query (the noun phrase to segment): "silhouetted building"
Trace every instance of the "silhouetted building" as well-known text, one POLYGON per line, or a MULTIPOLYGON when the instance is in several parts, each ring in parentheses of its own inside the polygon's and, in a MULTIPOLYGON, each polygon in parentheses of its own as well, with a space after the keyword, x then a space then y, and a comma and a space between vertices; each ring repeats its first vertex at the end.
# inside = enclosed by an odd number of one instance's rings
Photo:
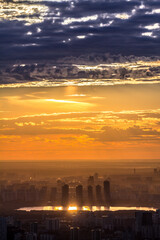
POLYGON ((25 189, 21 188, 17 190, 17 200, 20 201, 24 202, 25 200, 25 189))
POLYGON ((93 229, 92 232, 92 240, 101 240, 101 229, 93 229))
POLYGON ((83 186, 82 185, 78 185, 76 188, 76 201, 78 206, 83 206, 83 186))
POLYGON ((100 205, 102 202, 102 189, 100 185, 97 185, 96 188, 96 200, 98 205, 100 205))
POLYGON ((39 194, 39 199, 44 202, 46 200, 47 192, 47 188, 48 187, 44 186, 40 189, 39 194))
POLYGON ((104 183, 104 199, 106 204, 109 205, 110 205, 110 182, 107 180, 105 180, 104 183))
POLYGON ((90 205, 93 205, 94 201, 93 188, 90 184, 88 187, 88 200, 90 205))
POLYGON ((67 207, 69 203, 69 185, 66 184, 62 186, 62 206, 67 207))
POLYGON ((36 233, 37 235, 38 231, 38 223, 36 222, 32 223, 31 222, 30 229, 31 234, 32 233, 36 233))
POLYGON ((156 174, 158 173, 158 169, 156 168, 153 169, 155 175, 156 174))
MULTIPOLYGON (((27 233, 26 236, 26 240, 37 240, 37 234, 33 233, 27 233)), ((18 236, 13 239, 17 240, 21 240, 22 238, 22 236, 18 236)))
POLYGON ((152 212, 143 211, 139 211, 135 213, 135 231, 137 238, 139 237, 141 239, 153 239, 154 235, 153 223, 152 216, 152 212))
POLYGON ((135 214, 135 226, 137 231, 139 231, 139 229, 143 226, 152 226, 153 222, 152 217, 152 212, 142 211, 137 211, 135 214))
POLYGON ((58 188, 55 187, 51 188, 50 199, 50 201, 54 202, 52 203, 56 202, 57 198, 57 189, 58 188))
POLYGON ((89 176, 88 181, 88 185, 94 185, 94 176, 89 176))
POLYGON ((70 240, 79 240, 79 228, 77 227, 71 227, 70 230, 70 240))
POLYGON ((40 234, 40 240, 55 240, 55 235, 53 234, 47 233, 43 233, 45 234, 40 234))
POLYGON ((46 229, 51 232, 54 231, 58 231, 60 228, 60 223, 59 219, 55 218, 56 219, 52 218, 54 219, 50 218, 52 219, 46 219, 46 229))
POLYGON ((94 176, 94 181, 97 185, 98 179, 98 173, 95 173, 94 176))
POLYGON ((6 219, 4 217, 0 217, 0 240, 7 240, 7 226, 6 219))

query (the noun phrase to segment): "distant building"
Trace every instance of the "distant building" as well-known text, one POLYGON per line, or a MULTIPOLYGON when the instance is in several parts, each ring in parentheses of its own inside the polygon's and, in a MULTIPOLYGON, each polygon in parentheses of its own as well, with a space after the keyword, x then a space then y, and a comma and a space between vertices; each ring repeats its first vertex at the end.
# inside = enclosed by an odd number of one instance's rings
POLYGON ((25 189, 21 188, 17 190, 17 200, 20 201, 24 202, 25 201, 25 197, 26 193, 25 194, 25 189))
POLYGON ((46 219, 46 227, 47 231, 51 232, 54 231, 58 231, 60 228, 60 223, 59 219, 53 218, 54 219, 50 218, 52 219, 48 218, 50 219, 46 219))
POLYGON ((94 181, 97 185, 98 180, 98 176, 99 178, 98 173, 95 173, 94 176, 94 181))
MULTIPOLYGON (((26 238, 26 240, 37 240, 37 234, 33 233, 27 233, 26 238)), ((23 238, 18 238, 21 240, 23 238)))
POLYGON ((66 184, 62 186, 62 206, 67 207, 69 203, 69 185, 66 184))
POLYGON ((137 227, 137 231, 143 226, 151 226, 153 223, 152 216, 152 212, 142 211, 137 211, 135 214, 135 226, 137 227))
POLYGON ((46 200, 47 194, 47 188, 48 187, 44 186, 40 189, 39 193, 39 197, 40 201, 44 201, 43 202, 46 200))
POLYGON ((32 223, 30 225, 30 232, 33 233, 37 234, 38 232, 38 223, 36 222, 32 223))
POLYGON ((135 214, 135 232, 137 235, 138 236, 142 237, 144 239, 153 239, 154 232, 153 225, 152 212, 142 211, 137 211, 135 214))
POLYGON ((55 240, 55 235, 53 234, 43 233, 45 234, 40 234, 40 240, 55 240))
POLYGON ((0 217, 0 240, 7 240, 7 226, 6 219, 4 217, 0 217))
POLYGON ((78 185, 76 188, 76 200, 77 206, 83 206, 83 186, 82 185, 78 185))
POLYGON ((71 227, 70 230, 70 240, 79 240, 80 239, 79 236, 79 228, 77 227, 71 227))
POLYGON ((50 201, 54 203, 56 202, 57 198, 57 188, 56 187, 52 187, 51 190, 50 197, 50 201))
POLYGON ((94 176, 89 176, 88 181, 88 185, 94 185, 94 176))
POLYGON ((92 240, 101 240, 101 229, 93 229, 92 232, 92 240))
POLYGON ((107 180, 105 180, 104 183, 104 199, 106 204, 109 205, 110 205, 110 199, 111 201, 110 196, 110 182, 107 180))
POLYGON ((158 173, 158 169, 156 168, 153 169, 155 175, 156 174, 158 173))
POLYGON ((88 201, 90 205, 93 205, 94 201, 93 188, 90 184, 88 187, 88 201))
POLYGON ((97 185, 96 188, 96 200, 98 205, 102 204, 102 189, 100 185, 97 185))

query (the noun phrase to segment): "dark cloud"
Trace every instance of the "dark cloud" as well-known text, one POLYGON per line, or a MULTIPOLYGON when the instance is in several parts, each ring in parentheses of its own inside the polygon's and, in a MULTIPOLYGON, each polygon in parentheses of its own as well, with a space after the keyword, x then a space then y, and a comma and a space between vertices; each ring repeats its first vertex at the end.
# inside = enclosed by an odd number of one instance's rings
POLYGON ((8 1, 8 7, 12 9, 14 13, 9 15, 5 8, 6 1, 0 1, 2 6, 0 26, 0 62, 25 61, 35 61, 54 60, 69 55, 74 56, 78 56, 84 53, 86 54, 110 52, 111 54, 136 55, 143 55, 147 56, 154 55, 160 55, 159 35, 159 27, 147 28, 147 26, 151 26, 155 24, 160 24, 159 15, 160 4, 159 1, 145 1, 143 2, 134 0, 128 1, 121 0, 105 1, 104 0, 96 1, 90 0, 86 1, 82 0, 74 1, 28 1, 8 1), (26 11, 27 7, 30 8, 29 15, 26 11))
POLYGON ((128 83, 132 83, 132 80, 136 80, 136 83, 158 83, 160 80, 159 73, 160 75, 160 65, 157 57, 143 57, 127 56, 117 55, 103 54, 99 55, 94 54, 90 55, 81 55, 78 57, 65 57, 60 59, 56 62, 52 63, 26 64, 17 64, 5 67, 0 72, 0 84, 6 84, 14 83, 25 84, 37 81, 37 83, 40 81, 47 80, 47 84, 51 86, 55 86, 61 84, 67 85, 69 82, 69 85, 74 78, 74 84, 81 84, 85 85, 89 82, 93 85, 97 85, 97 79, 100 79, 100 85, 117 84, 117 78, 122 84, 126 82, 128 83), (90 69, 82 66, 84 65, 91 65, 90 69), (154 62, 154 67, 149 66, 153 60, 154 62), (93 68, 93 65, 97 65, 102 64, 98 67, 93 68))

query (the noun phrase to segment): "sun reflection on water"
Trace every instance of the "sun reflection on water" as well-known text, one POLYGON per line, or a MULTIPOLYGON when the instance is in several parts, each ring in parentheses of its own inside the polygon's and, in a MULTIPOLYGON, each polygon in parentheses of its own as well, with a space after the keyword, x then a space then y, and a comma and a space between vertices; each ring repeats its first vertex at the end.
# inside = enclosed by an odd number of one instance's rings
POLYGON ((59 206, 52 206, 34 207, 26 207, 18 209, 18 210, 25 211, 67 211, 71 212, 84 211, 93 211, 91 212, 100 211, 155 211, 158 209, 151 207, 134 207, 110 206, 111 207, 103 206, 81 206, 83 207, 73 206, 72 205, 67 207, 59 206))

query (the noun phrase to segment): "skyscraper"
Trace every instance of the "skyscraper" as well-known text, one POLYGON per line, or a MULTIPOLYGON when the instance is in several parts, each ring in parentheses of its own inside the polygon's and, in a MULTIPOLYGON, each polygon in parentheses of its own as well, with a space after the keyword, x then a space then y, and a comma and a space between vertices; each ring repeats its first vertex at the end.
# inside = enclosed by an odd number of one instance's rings
POLYGON ((62 206, 67 207, 69 203, 69 185, 66 184, 62 186, 62 206))
POLYGON ((36 233, 37 235, 38 231, 38 223, 36 222, 32 223, 31 222, 30 229, 31 234, 32 233, 36 233))
POLYGON ((96 200, 98 205, 102 204, 102 190, 100 185, 97 185, 96 188, 96 200))
POLYGON ((110 182, 107 180, 105 180, 104 183, 104 199, 106 204, 109 205, 110 205, 110 182))
POLYGON ((82 185, 78 185, 76 188, 76 201, 78 206, 82 206, 83 204, 83 186, 82 185))
POLYGON ((93 229, 92 232, 92 240, 101 240, 101 229, 93 229))
POLYGON ((79 240, 79 228, 77 227, 71 227, 70 230, 70 240, 79 240))
POLYGON ((90 184, 88 187, 88 201, 90 205, 93 205, 94 201, 93 190, 93 188, 90 184))
POLYGON ((4 217, 0 217, 0 240, 7 240, 7 226, 6 219, 4 217))
POLYGON ((60 223, 59 219, 55 218, 56 219, 52 218, 54 219, 50 218, 52 219, 46 219, 46 229, 51 232, 52 231, 58 231, 60 227, 60 223))
POLYGON ((141 239, 156 239, 158 238, 154 238, 154 232, 152 216, 152 212, 148 211, 149 212, 145 211, 137 211, 135 214, 135 234, 136 232, 137 236, 141 236, 141 239))
POLYGON ((56 187, 52 187, 51 190, 50 196, 50 200, 54 203, 56 202, 57 198, 57 188, 56 187))
POLYGON ((144 227, 145 226, 152 226, 153 223, 152 218, 152 212, 141 211, 137 211, 135 214, 135 227, 137 232, 140 231, 142 226, 144 227))
POLYGON ((99 175, 97 174, 99 173, 95 173, 94 176, 94 181, 97 185, 99 175))
POLYGON ((88 185, 94 185, 94 176, 89 176, 88 181, 88 185))

